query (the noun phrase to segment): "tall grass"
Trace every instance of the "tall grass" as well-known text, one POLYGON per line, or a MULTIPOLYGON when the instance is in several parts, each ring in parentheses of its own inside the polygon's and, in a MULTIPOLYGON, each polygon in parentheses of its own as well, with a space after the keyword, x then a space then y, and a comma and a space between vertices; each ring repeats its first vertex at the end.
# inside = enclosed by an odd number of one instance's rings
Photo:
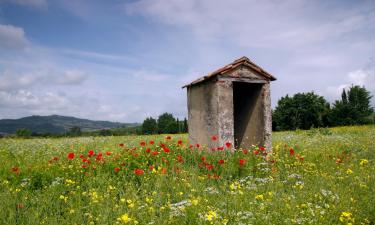
POLYGON ((104 137, 94 137, 51 139, 32 139, 26 140, 4 139, 0 140, 0 224, 7 224, 219 224, 375 224, 375 126, 357 126, 326 129, 317 129, 308 131, 278 132, 273 134, 273 151, 256 146, 233 151, 231 144, 213 149, 206 149, 202 146, 189 146, 186 135, 168 136, 104 137))

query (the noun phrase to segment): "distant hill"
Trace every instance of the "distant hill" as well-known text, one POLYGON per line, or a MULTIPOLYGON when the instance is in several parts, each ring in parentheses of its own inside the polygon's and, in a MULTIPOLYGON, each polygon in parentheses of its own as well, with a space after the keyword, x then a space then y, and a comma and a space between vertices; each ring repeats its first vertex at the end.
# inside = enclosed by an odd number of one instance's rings
POLYGON ((71 117, 56 115, 52 115, 48 116, 31 116, 18 119, 0 119, 0 133, 4 133, 11 134, 15 133, 17 129, 22 128, 26 128, 30 130, 34 133, 42 133, 61 134, 67 132, 72 127, 76 126, 80 127, 82 131, 91 131, 105 129, 110 129, 114 128, 136 126, 140 124, 134 123, 123 123, 104 121, 96 121, 71 117))

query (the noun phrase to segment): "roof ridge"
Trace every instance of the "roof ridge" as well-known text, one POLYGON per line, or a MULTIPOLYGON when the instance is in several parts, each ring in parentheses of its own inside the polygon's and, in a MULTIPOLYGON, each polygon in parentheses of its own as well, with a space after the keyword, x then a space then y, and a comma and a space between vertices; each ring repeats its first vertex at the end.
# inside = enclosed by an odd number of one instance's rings
POLYGON ((252 69, 260 73, 265 77, 271 80, 276 80, 276 78, 272 75, 259 66, 253 62, 247 57, 243 56, 224 66, 218 69, 199 78, 190 83, 183 86, 182 88, 188 87, 195 84, 202 82, 210 78, 224 73, 237 67, 241 65, 246 65, 252 69))

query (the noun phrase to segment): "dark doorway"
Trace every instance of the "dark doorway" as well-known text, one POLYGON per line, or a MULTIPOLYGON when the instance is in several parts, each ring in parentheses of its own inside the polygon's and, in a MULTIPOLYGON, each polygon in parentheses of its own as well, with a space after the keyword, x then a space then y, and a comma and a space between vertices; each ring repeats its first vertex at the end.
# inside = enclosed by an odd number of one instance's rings
POLYGON ((233 82, 233 91, 234 113, 234 130, 235 148, 247 148, 253 145, 263 145, 263 130, 264 128, 262 96, 261 96, 263 84, 253 83, 237 82, 233 82))

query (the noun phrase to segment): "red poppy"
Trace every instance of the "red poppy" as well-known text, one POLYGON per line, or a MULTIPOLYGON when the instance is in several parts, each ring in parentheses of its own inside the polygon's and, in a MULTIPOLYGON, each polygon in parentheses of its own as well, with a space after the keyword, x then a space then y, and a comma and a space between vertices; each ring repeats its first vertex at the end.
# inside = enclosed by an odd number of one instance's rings
POLYGON ((93 150, 89 150, 88 155, 90 157, 91 157, 95 154, 93 150))
POLYGON ((150 140, 149 142, 152 146, 155 142, 153 140, 150 140))
POLYGON ((203 155, 201 158, 201 161, 205 162, 206 160, 206 159, 203 155))
POLYGON ((254 150, 253 153, 254 155, 258 155, 259 153, 259 151, 258 150, 254 150))
POLYGON ((162 168, 161 171, 162 174, 166 174, 168 172, 167 168, 162 168))
POLYGON ((145 151, 146 153, 150 153, 151 151, 150 147, 149 149, 148 147, 145 151))
POLYGON ((214 168, 215 167, 211 164, 206 164, 206 169, 209 170, 213 170, 214 168))
POLYGON ((224 147, 222 146, 220 147, 218 147, 217 150, 219 151, 223 151, 224 149, 224 147))
POLYGON ((120 170, 120 168, 119 167, 115 167, 114 170, 115 172, 119 172, 120 170))
POLYGON ((100 151, 96 156, 96 160, 99 161, 102 159, 102 154, 100 151))
POLYGON ((140 144, 142 146, 146 146, 146 142, 145 141, 141 141, 140 144))
POLYGON ((111 154, 111 152, 107 151, 106 154, 108 156, 112 155, 111 154))
POLYGON ((196 144, 196 148, 200 148, 200 144, 196 144))
POLYGON ((248 154, 248 150, 247 149, 243 149, 242 153, 243 151, 243 154, 247 155, 245 154, 248 154))
POLYGON ((53 157, 54 162, 55 161, 59 160, 59 158, 57 157, 53 157))
POLYGON ((20 171, 19 167, 12 167, 11 171, 16 174, 19 174, 20 172, 20 171))
POLYGON ((167 136, 166 139, 167 140, 171 140, 171 136, 167 136))
POLYGON ((265 147, 260 147, 260 151, 265 151, 266 150, 265 147))
POLYGON ((176 144, 181 145, 183 144, 183 141, 182 140, 178 140, 178 143, 176 144))
POLYGON ((223 164, 226 162, 222 159, 221 159, 217 162, 222 165, 223 164))
POLYGON ((232 144, 230 142, 226 142, 225 144, 227 148, 231 148, 232 144))
POLYGON ((290 148, 289 152, 291 157, 292 156, 296 153, 295 152, 293 148, 290 148))
POLYGON ((152 166, 149 166, 149 170, 152 171, 154 170, 154 166, 150 165, 152 166))
POLYGON ((178 155, 177 158, 178 162, 182 163, 184 161, 182 156, 180 155, 178 155))
POLYGON ((153 151, 151 154, 155 156, 159 154, 158 153, 157 151, 153 151))
POLYGON ((144 174, 144 170, 140 169, 135 169, 134 172, 135 175, 140 175, 144 174))
POLYGON ((245 164, 245 159, 240 159, 239 161, 239 165, 242 166, 245 164))
POLYGON ((170 153, 170 149, 166 147, 163 148, 163 149, 165 153, 170 153))
POLYGON ((75 155, 72 151, 70 154, 69 152, 67 157, 69 161, 70 160, 74 159, 75 155))
POLYGON ((124 147, 124 145, 125 144, 121 143, 120 142, 119 147, 124 147))
POLYGON ((216 136, 212 136, 211 139, 213 141, 217 141, 218 139, 218 137, 216 136))

